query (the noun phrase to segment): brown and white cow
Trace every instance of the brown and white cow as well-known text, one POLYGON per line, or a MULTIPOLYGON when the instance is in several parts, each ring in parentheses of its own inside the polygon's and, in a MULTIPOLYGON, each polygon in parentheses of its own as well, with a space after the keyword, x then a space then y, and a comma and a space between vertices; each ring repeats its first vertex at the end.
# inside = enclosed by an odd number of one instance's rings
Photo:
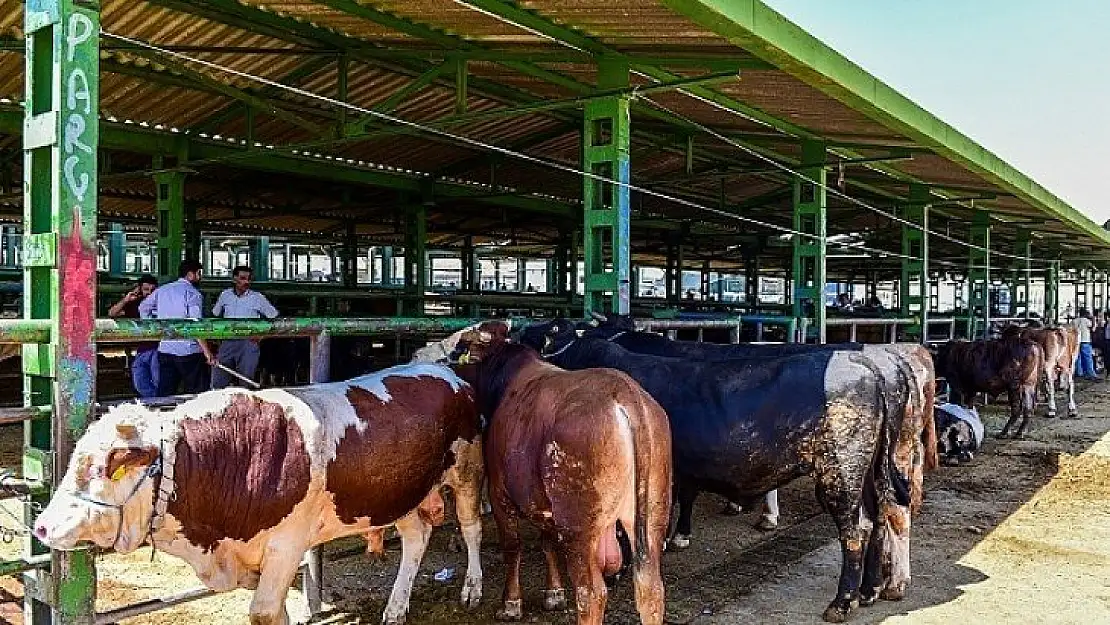
POLYGON ((497 340, 488 345, 468 340, 459 344, 472 361, 460 368, 467 379, 472 377, 479 407, 490 418, 485 437, 485 454, 493 509, 507 571, 503 607, 497 615, 500 620, 519 620, 523 615, 519 580, 522 546, 518 525, 523 518, 540 527, 547 563, 544 608, 560 610, 567 605, 556 554, 563 552, 573 585, 579 625, 601 625, 608 597, 603 575, 615 573, 622 565, 616 530, 618 521, 628 534, 631 543, 636 602, 642 624, 662 625, 664 616, 664 591, 660 568, 671 500, 671 436, 667 416, 659 404, 626 374, 608 368, 568 372, 545 362, 527 346, 497 340))
POLYGON ((1041 348, 1044 356, 1042 381, 1045 387, 1048 407, 1047 416, 1051 418, 1057 416, 1056 391, 1057 384, 1068 393, 1068 417, 1078 417, 1078 411, 1074 396, 1074 372, 1079 350, 1078 330, 1071 326, 1038 328, 1030 327, 1009 326, 1003 332, 1003 337, 1011 337, 1017 335, 1035 341, 1041 348))
POLYGON ((127 554, 147 542, 190 563, 202 581, 212 590, 255 589, 249 613, 253 624, 286 624, 285 598, 305 552, 312 547, 343 536, 376 534, 376 528, 394 525, 403 540, 400 569, 382 620, 387 623, 402 623, 408 610, 411 589, 434 523, 442 518, 441 485, 451 485, 469 555, 461 599, 468 607, 478 604, 481 594, 479 491, 483 476, 478 415, 471 388, 449 369, 435 364, 402 365, 344 382, 251 392, 237 388, 209 392, 162 414, 134 404, 115 407, 79 439, 68 469, 48 507, 37 520, 35 534, 54 549, 73 549, 88 543, 127 554))

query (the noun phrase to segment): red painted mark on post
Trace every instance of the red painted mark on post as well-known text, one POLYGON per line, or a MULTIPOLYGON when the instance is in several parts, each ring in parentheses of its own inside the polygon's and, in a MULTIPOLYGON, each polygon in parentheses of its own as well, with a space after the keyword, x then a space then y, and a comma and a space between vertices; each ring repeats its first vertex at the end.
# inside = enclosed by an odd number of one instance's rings
POLYGON ((92 346, 95 318, 93 309, 95 305, 96 259, 95 248, 83 239, 81 229, 81 216, 79 208, 74 209, 71 233, 61 236, 59 240, 59 253, 62 263, 60 274, 61 332, 65 338, 65 356, 91 362, 95 357, 92 346))

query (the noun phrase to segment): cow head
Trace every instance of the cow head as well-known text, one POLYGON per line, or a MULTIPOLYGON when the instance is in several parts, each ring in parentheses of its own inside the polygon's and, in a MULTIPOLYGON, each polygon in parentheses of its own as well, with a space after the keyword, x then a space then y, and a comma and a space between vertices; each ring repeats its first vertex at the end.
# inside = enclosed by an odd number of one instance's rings
POLYGON ((160 472, 161 439, 150 440, 145 434, 159 419, 158 413, 138 405, 128 405, 115 408, 101 419, 93 423, 77 442, 66 473, 45 510, 37 518, 34 532, 37 538, 52 549, 71 550, 88 543, 125 553, 135 550, 145 542, 153 513, 155 476, 160 472))
POLYGON ((449 356, 449 362, 461 365, 465 365, 471 362, 479 362, 493 344, 507 341, 507 336, 495 334, 479 328, 465 331, 459 336, 454 349, 449 356))

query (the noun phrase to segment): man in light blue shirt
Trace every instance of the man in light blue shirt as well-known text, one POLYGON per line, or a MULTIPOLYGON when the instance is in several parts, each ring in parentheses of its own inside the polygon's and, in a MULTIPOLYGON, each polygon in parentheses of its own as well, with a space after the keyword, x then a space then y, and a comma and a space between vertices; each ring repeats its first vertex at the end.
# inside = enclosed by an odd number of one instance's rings
MULTIPOLYGON (((215 358, 204 339, 175 339, 160 341, 158 348, 158 365, 159 369, 158 396, 165 397, 176 394, 179 383, 184 383, 184 393, 193 394, 207 390, 208 372, 205 365, 215 362, 215 358)), ((184 260, 179 267, 179 279, 157 289, 138 306, 141 318, 172 319, 200 319, 203 315, 203 298, 196 286, 201 279, 202 265, 194 260, 184 260)))
MULTIPOLYGON (((250 289, 253 271, 247 266, 236 266, 232 272, 232 287, 222 292, 213 308, 213 316, 231 319, 254 319, 263 318, 272 319, 278 317, 278 310, 260 293, 250 289)), ((258 366, 260 350, 258 340, 254 339, 226 340, 219 345, 217 357, 219 363, 250 379, 254 378, 258 366)), ((232 381, 231 376, 225 371, 218 367, 213 370, 212 379, 212 389, 226 388, 232 381)))

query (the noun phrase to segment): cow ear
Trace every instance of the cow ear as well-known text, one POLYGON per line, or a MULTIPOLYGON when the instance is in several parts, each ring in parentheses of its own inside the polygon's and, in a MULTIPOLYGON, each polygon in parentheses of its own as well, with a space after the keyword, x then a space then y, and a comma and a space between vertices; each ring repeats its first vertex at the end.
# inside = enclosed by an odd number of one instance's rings
POLYGON ((111 480, 117 481, 123 478, 131 468, 144 468, 149 466, 159 457, 159 450, 155 447, 128 447, 126 448, 115 448, 109 453, 105 468, 105 474, 109 476, 111 480))

